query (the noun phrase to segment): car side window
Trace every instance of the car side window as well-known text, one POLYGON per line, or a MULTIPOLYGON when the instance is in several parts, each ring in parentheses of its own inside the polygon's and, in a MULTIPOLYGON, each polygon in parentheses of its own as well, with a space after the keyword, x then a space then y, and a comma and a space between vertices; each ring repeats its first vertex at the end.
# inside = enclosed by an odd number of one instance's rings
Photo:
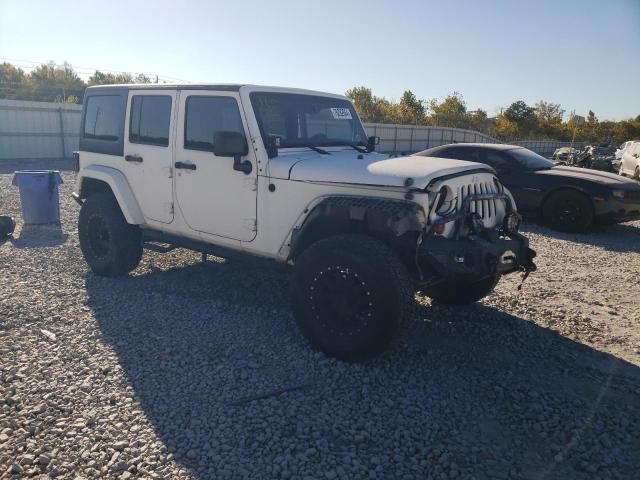
POLYGON ((451 148, 446 148, 437 153, 436 152, 436 156, 441 158, 456 159, 464 159, 462 158, 464 150, 457 147, 449 147, 451 148))
POLYGON ((238 105, 234 98, 221 96, 217 97, 211 96, 189 96, 186 101, 185 127, 184 134, 184 149, 214 151, 213 139, 216 133, 222 131, 230 131, 245 134, 238 105))
POLYGON ((171 112, 172 100, 170 96, 162 95, 136 95, 132 97, 130 118, 129 141, 133 143, 147 144, 165 147, 169 145, 169 139, 171 112))
POLYGON ((480 162, 488 165, 492 167, 497 170, 505 169, 509 167, 509 163, 505 156, 500 152, 498 152, 486 149, 482 149, 480 152, 480 162))
POLYGON ((83 134, 85 138, 113 141, 118 140, 121 123, 120 95, 94 95, 88 97, 85 109, 84 129, 83 134))

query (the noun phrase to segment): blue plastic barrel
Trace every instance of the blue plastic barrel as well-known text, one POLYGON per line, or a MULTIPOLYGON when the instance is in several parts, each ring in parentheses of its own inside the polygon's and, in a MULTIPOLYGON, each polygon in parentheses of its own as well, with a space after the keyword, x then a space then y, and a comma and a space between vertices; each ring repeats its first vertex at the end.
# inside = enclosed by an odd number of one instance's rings
POLYGON ((59 212, 59 185, 63 183, 61 176, 59 171, 16 171, 11 184, 19 187, 22 209, 22 215, 25 224, 35 224, 58 223, 60 219, 59 212))

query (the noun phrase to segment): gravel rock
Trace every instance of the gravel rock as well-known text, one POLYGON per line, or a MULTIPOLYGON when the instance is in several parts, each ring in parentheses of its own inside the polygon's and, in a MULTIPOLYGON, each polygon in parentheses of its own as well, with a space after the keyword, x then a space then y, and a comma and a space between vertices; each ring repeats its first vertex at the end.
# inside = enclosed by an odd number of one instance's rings
MULTIPOLYGON (((75 175, 64 171, 61 193, 61 226, 25 226, 19 221, 13 238, 0 247, 0 477, 236 479, 245 478, 383 479, 388 478, 633 479, 640 470, 640 334, 637 323, 640 318, 640 221, 582 235, 559 234, 537 226, 526 226, 539 267, 518 292, 519 276, 504 277, 493 294, 474 306, 447 309, 417 295, 415 318, 391 352, 364 365, 343 364, 311 350, 299 334, 288 305, 288 272, 261 260, 215 259, 212 266, 201 265, 197 254, 179 249, 163 255, 147 251, 140 266, 126 278, 100 278, 89 272, 80 252, 76 230, 78 207, 70 197, 75 175), (300 384, 305 388, 262 399, 236 403, 240 400, 300 384)), ((7 174, 0 174, 0 213, 19 217, 19 197, 7 174)))

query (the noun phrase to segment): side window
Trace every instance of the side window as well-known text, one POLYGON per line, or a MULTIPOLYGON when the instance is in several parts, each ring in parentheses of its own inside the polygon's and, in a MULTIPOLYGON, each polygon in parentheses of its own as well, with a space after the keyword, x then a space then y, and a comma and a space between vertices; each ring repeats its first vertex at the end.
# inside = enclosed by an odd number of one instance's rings
POLYGON ((449 151, 451 152, 446 158, 456 159, 468 161, 477 161, 477 153, 476 149, 461 147, 454 147, 449 151))
POLYGON ((171 112, 172 100, 170 96, 162 95, 136 95, 132 97, 130 117, 129 141, 133 143, 137 143, 161 146, 169 146, 169 139, 171 112))
POLYGON ((442 158, 453 159, 461 159, 461 153, 459 148, 453 147, 451 148, 446 148, 436 153, 435 156, 442 158))
POLYGON ((499 152, 483 149, 480 153, 481 162, 489 165, 498 170, 502 169, 508 165, 507 159, 499 152))
POLYGON ((83 136, 89 139, 116 141, 119 139, 119 135, 122 120, 121 103, 121 97, 118 95, 95 95, 88 97, 85 109, 85 114, 83 136))
POLYGON ((223 131, 231 131, 245 134, 237 102, 234 98, 226 97, 189 96, 186 101, 184 144, 185 149, 213 151, 213 139, 216 132, 223 131))

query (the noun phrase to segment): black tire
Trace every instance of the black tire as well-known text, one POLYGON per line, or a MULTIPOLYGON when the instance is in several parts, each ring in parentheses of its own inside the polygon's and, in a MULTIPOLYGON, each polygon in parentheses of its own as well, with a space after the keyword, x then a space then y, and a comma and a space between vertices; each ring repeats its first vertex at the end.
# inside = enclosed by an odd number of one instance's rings
POLYGON ((92 271, 99 275, 106 276, 113 276, 124 275, 137 267, 142 256, 141 232, 139 227, 127 223, 115 199, 111 193, 104 193, 100 192, 90 196, 84 202, 80 211, 78 227, 80 246, 86 261, 92 271))
POLYGON ((453 306, 466 305, 474 303, 489 295, 494 289, 501 277, 498 273, 496 275, 478 281, 470 282, 447 282, 431 288, 422 290, 423 293, 437 303, 453 306))
POLYGON ((635 169, 633 178, 636 180, 640 181, 640 166, 637 166, 635 169))
POLYGON ((409 273, 397 255, 383 243, 369 236, 349 234, 325 238, 311 245, 296 259, 291 287, 291 297, 293 313, 304 336, 314 348, 343 361, 360 362, 374 357, 385 351, 398 334, 400 326, 410 317, 414 303, 414 285, 409 273))
POLYGON ((544 203, 542 209, 542 216, 544 223, 555 230, 574 233, 583 232, 592 227, 594 218, 593 207, 590 200, 582 193, 574 190, 561 190, 551 194, 544 203))

